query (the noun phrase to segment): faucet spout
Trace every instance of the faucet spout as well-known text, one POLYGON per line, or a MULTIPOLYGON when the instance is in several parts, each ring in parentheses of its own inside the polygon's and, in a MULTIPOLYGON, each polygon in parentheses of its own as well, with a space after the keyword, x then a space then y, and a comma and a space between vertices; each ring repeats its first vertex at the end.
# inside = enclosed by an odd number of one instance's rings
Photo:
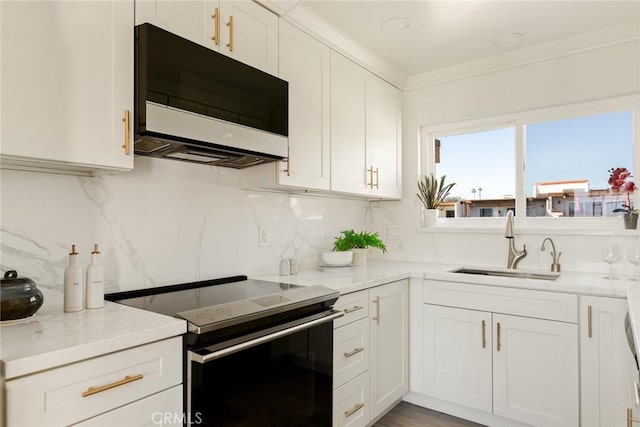
POLYGON ((507 213, 507 224, 505 230, 505 238, 509 239, 508 255, 507 264, 507 268, 512 269, 516 269, 518 264, 527 254, 526 249, 526 245, 523 245, 523 249, 520 251, 516 250, 514 241, 513 224, 513 211, 509 210, 507 213))
POLYGON ((556 249, 555 245, 552 239, 550 238, 545 238, 542 243, 541 247, 541 251, 545 251, 545 244, 548 240, 550 243, 552 248, 551 252, 552 258, 551 271, 554 272, 560 272, 561 268, 560 266, 559 259, 561 252, 557 252, 556 249))

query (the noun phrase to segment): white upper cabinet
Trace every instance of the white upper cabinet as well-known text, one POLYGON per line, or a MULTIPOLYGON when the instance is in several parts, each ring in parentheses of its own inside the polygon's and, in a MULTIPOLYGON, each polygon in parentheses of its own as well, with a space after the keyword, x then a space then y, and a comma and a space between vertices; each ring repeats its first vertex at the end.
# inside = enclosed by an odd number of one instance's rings
POLYGON ((133 155, 132 144, 126 154, 124 145, 131 144, 133 103, 133 34, 134 12, 133 0, 115 0, 98 2, 38 1, 0 2, 0 28, 2 73, 0 87, 2 123, 0 134, 2 167, 22 166, 71 170, 108 169, 128 170, 133 168, 133 155))
POLYGON ((400 91, 338 53, 332 51, 331 60, 331 190, 341 192, 352 193, 384 198, 401 198, 401 142, 400 91))
POLYGON ((280 78, 289 82, 289 149, 288 162, 280 162, 278 170, 278 183, 282 185, 328 190, 330 186, 330 67, 330 48, 288 23, 281 21, 279 36, 280 40, 279 53, 280 59, 279 64, 280 78))
POLYGON ((331 182, 331 189, 335 191, 360 194, 370 193, 371 172, 367 170, 366 157, 365 116, 366 71, 340 54, 332 51, 331 56, 331 182))
POLYGON ((252 1, 176 0, 172 1, 158 0, 136 0, 136 25, 147 22, 238 60, 266 72, 277 75, 278 69, 278 16, 252 1))
POLYGON ((366 116, 366 166, 372 171, 373 179, 371 187, 371 194, 382 197, 395 198, 401 198, 401 184, 402 180, 401 171, 401 98, 399 90, 374 75, 369 75, 366 84, 366 100, 365 104, 366 116))

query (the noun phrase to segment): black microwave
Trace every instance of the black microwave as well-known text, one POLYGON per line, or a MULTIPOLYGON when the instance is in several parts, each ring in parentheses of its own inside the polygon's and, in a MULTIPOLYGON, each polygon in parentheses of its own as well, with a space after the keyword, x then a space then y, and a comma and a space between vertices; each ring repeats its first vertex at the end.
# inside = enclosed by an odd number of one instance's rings
POLYGON ((286 158, 288 145, 288 82, 153 25, 146 23, 135 27, 135 105, 134 118, 135 140, 134 150, 136 154, 221 166, 240 168, 286 158))

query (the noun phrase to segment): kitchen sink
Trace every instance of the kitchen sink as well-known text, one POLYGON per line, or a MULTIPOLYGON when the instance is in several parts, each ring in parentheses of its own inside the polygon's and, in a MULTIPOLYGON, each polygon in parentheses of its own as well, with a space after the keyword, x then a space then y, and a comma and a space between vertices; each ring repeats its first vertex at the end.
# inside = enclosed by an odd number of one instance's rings
POLYGON ((494 269, 472 268, 463 267, 449 271, 455 273, 490 276, 505 277, 528 279, 532 279, 554 281, 560 276, 560 273, 546 272, 539 272, 523 271, 503 269, 494 269))

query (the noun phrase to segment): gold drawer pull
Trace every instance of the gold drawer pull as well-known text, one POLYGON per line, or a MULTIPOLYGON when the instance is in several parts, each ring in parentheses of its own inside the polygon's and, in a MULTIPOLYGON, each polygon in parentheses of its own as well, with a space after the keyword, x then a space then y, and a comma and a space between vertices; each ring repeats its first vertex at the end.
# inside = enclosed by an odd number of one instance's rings
POLYGON ((373 320, 375 320, 377 325, 381 324, 380 323, 380 298, 378 295, 374 301, 372 302, 376 304, 376 317, 373 318, 373 320))
POLYGON ((501 326, 499 322, 497 324, 497 351, 499 352, 501 348, 501 326))
POLYGON ((214 34, 212 38, 211 38, 215 45, 217 46, 219 43, 219 27, 220 21, 219 10, 216 6, 214 13, 211 17, 214 21, 214 34))
POLYGON ((628 408, 627 411, 627 427, 632 427, 633 423, 636 422, 640 422, 640 419, 638 418, 633 417, 633 412, 631 408, 628 408))
POLYGON ((483 349, 486 348, 486 324, 485 320, 482 320, 482 347, 483 349))
POLYGON ((364 348, 362 347, 358 347, 356 348, 350 352, 345 352, 344 355, 345 358, 348 358, 357 354, 364 351, 364 348))
POLYGON ((588 306, 588 337, 591 338, 592 338, 593 334, 592 320, 592 306, 588 306))
POLYGON ((346 314, 348 314, 356 311, 361 310, 365 307, 361 306, 357 306, 357 305, 350 308, 345 309, 342 311, 346 314))
POLYGON ((124 143, 122 146, 123 150, 124 148, 125 155, 129 155, 130 153, 130 111, 127 109, 125 109, 124 116, 122 120, 124 123, 125 130, 124 135, 124 143))
POLYGON ((95 387, 89 387, 86 391, 82 393, 82 397, 87 397, 110 389, 133 382, 144 378, 142 374, 137 374, 139 375, 126 376, 122 379, 106 385, 95 387))
POLYGON ((229 28, 229 41, 226 45, 229 49, 230 52, 233 52, 234 44, 233 35, 234 31, 233 27, 234 23, 233 20, 233 16, 229 16, 229 20, 227 24, 226 24, 229 28))
POLYGON ((349 417, 361 409, 365 406, 363 402, 356 404, 352 409, 345 411, 344 412, 345 417, 349 417))

